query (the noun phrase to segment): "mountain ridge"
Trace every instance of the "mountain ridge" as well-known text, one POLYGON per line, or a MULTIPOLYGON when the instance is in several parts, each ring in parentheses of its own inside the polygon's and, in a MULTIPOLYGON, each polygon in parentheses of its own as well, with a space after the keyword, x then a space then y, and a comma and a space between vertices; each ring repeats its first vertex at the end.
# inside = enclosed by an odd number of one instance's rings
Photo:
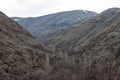
POLYGON ((70 25, 75 23, 80 20, 94 16, 98 15, 97 14, 97 13, 89 11, 81 10, 75 10, 73 11, 69 11, 57 13, 44 16, 39 17, 23 18, 21 19, 20 17, 20 21, 18 18, 14 18, 13 16, 14 21, 16 19, 19 24, 20 24, 34 36, 38 39, 43 41, 48 38, 46 36, 50 35, 54 32, 60 29, 62 29, 70 26, 70 25), (38 28, 33 28, 36 27, 38 28))
MULTIPOLYGON (((86 40, 93 36, 95 34, 99 32, 108 26, 111 25, 112 21, 118 17, 119 17, 119 15, 115 15, 118 13, 111 14, 103 12, 103 13, 100 14, 90 19, 80 22, 76 23, 77 24, 72 25, 72 27, 65 29, 59 31, 54 33, 49 37, 48 41, 45 42, 45 43, 53 45, 57 48, 61 49, 63 46, 63 49, 69 49, 69 47, 71 47, 70 50, 72 49, 73 51, 73 47, 76 45, 80 45, 86 40), (65 45, 66 48, 64 48, 65 45)), ((112 8, 113 12, 115 12, 114 8, 112 8)), ((117 10, 118 10, 117 12, 119 11, 119 7, 117 10)))

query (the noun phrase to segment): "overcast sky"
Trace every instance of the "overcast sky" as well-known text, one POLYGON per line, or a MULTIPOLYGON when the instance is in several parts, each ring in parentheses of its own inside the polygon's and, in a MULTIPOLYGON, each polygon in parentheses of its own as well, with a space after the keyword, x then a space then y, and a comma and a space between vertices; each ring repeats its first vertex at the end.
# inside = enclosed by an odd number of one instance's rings
POLYGON ((6 14, 11 17, 12 16, 28 17, 40 16, 43 15, 59 12, 63 11, 76 10, 87 10, 94 11, 99 13, 106 9, 114 7, 119 7, 120 9, 120 0, 0 0, 0 10, 6 14))

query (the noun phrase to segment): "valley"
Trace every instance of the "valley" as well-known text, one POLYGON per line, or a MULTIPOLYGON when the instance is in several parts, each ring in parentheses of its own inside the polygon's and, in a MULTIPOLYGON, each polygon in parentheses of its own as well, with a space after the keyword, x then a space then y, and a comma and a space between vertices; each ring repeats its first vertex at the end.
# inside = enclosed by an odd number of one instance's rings
POLYGON ((39 17, 31 17, 27 18, 15 17, 8 18, 4 13, 0 12, 0 80, 120 80, 120 8, 111 8, 106 10, 99 14, 94 12, 83 10, 79 10, 63 12, 48 15, 39 17))

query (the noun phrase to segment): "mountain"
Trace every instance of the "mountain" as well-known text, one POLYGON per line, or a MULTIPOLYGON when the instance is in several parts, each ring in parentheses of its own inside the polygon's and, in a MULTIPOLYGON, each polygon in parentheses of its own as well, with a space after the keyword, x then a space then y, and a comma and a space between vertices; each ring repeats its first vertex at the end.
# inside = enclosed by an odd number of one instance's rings
POLYGON ((88 19, 89 18, 97 15, 97 13, 89 11, 83 10, 76 10, 72 11, 69 11, 56 13, 43 16, 39 17, 22 18, 18 17, 14 17, 12 18, 20 24, 34 36, 38 39, 43 41, 47 39, 47 36, 51 35, 52 33, 57 31, 58 30, 63 29, 69 27, 73 24, 79 21, 84 19, 88 19))
MULTIPOLYGON (((68 80, 72 80, 71 77, 72 77, 76 80, 120 80, 120 8, 111 8, 109 9, 102 12, 102 13, 95 17, 89 20, 84 21, 81 23, 80 24, 76 24, 77 26, 74 25, 74 27, 68 29, 64 29, 59 32, 56 33, 54 38, 53 36, 49 43, 49 44, 54 45, 56 48, 56 50, 61 51, 65 54, 67 54, 67 62, 67 66, 70 60, 71 64, 69 67, 73 66, 72 67, 73 72, 72 76, 68 78, 68 80), (77 75, 74 75, 75 74, 77 75)), ((66 75, 71 75, 66 72, 66 75)), ((65 66, 66 64, 64 64, 64 68, 65 66)), ((69 73, 69 70, 68 71, 69 73)))
POLYGON ((26 78, 26 76, 30 75, 32 73, 37 70, 39 70, 39 73, 41 73, 40 71, 44 72, 46 69, 45 64, 46 66, 46 56, 48 55, 49 51, 44 45, 37 41, 34 37, 21 27, 18 23, 13 20, 9 18, 4 14, 1 11, 0 13, 0 80, 21 80, 25 79, 25 78, 29 80, 29 77, 26 78))
MULTIPOLYGON (((117 16, 119 17, 119 15, 117 15, 114 13, 113 13, 116 8, 112 8, 112 11, 111 9, 107 10, 96 16, 88 19, 89 20, 84 20, 79 22, 79 21, 76 23, 72 25, 71 26, 71 27, 64 29, 59 30, 56 32, 55 32, 49 36, 45 43, 50 46, 53 45, 51 46, 55 46, 57 51, 60 51, 58 50, 63 51, 68 50, 68 51, 72 50, 71 51, 79 49, 77 50, 79 50, 81 45, 84 45, 85 41, 86 41, 87 44, 87 41, 86 40, 90 40, 93 36, 94 35, 98 33, 107 27, 111 25, 114 20, 114 17, 117 16)), ((117 9, 119 10, 118 7, 117 9)))
POLYGON ((43 44, 39 42, 33 37, 17 23, 9 18, 5 15, 2 13, 0 13, 0 79, 3 80, 120 80, 120 8, 111 8, 109 9, 104 11, 100 14, 94 17, 87 19, 85 19, 72 25, 69 28, 58 30, 58 32, 55 32, 52 39, 45 44, 49 44, 51 49, 49 51, 43 44), (52 49, 54 50, 50 51, 52 49))

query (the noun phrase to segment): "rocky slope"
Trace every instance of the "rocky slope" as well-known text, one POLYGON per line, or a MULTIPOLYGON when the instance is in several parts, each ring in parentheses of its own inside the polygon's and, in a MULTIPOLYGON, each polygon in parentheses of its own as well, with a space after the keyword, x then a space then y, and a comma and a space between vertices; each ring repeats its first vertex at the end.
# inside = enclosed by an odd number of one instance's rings
POLYGON ((7 17, 6 15, 1 12, 0 13, 0 80, 23 80, 25 78, 29 80, 29 77, 26 78, 26 76, 30 75, 30 74, 38 69, 40 74, 42 70, 44 72, 46 69, 45 64, 46 66, 46 59, 45 59, 48 52, 49 52, 45 46, 40 43, 25 30, 16 22, 7 17))
POLYGON ((17 21, 19 23, 34 36, 38 39, 40 40, 44 40, 43 41, 47 39, 47 36, 51 35, 54 31, 55 33, 57 29, 58 30, 68 27, 69 27, 73 24, 80 20, 89 18, 97 15, 97 13, 89 11, 83 10, 76 10, 72 11, 69 11, 57 13, 44 16, 38 17, 22 18, 17 17, 13 17, 13 19, 17 21))

